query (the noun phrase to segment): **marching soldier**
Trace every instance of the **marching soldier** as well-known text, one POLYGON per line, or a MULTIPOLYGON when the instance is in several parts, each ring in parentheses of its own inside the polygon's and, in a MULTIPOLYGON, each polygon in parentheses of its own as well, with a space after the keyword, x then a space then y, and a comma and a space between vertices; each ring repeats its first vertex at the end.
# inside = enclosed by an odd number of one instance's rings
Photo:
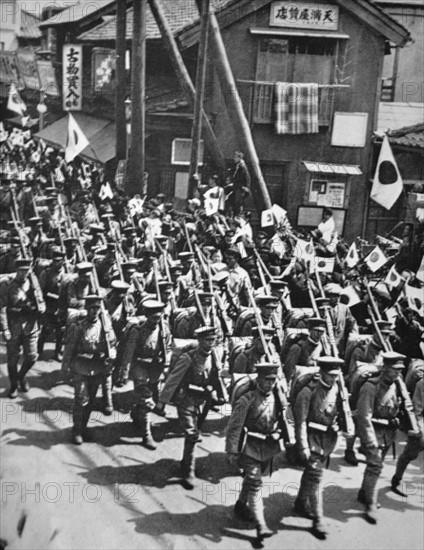
MULTIPOLYGON (((273 328, 272 317, 273 312, 277 309, 278 305, 278 300, 276 297, 269 295, 260 295, 255 297, 255 301, 260 310, 260 314, 263 325, 269 328, 273 328)), ((256 318, 253 314, 250 319, 247 319, 241 328, 240 336, 251 336, 253 329, 257 324, 256 318)))
POLYGON ((108 327, 104 326, 100 317, 102 300, 98 295, 86 295, 85 300, 85 307, 87 311, 87 316, 71 324, 68 328, 64 351, 62 369, 66 375, 71 376, 75 391, 73 413, 73 427, 72 440, 74 444, 79 445, 90 439, 86 430, 92 406, 96 396, 98 388, 113 371, 113 359, 116 354, 115 343, 115 336, 109 319, 107 319, 108 327))
POLYGON ((327 530, 323 523, 323 497, 321 483, 324 465, 336 446, 338 429, 337 420, 340 411, 339 406, 339 387, 336 382, 344 362, 338 358, 326 356, 317 360, 320 370, 319 381, 312 381, 300 390, 295 400, 293 411, 295 426, 296 440, 299 454, 306 464, 302 477, 298 495, 295 504, 295 513, 313 520, 312 531, 317 538, 325 539, 327 535, 327 530))
POLYGON ((235 359, 232 373, 237 374, 250 374, 256 372, 256 365, 266 361, 266 356, 262 341, 260 334, 260 329, 262 332, 272 357, 273 362, 281 368, 281 362, 279 357, 272 342, 275 330, 264 326, 259 328, 255 326, 252 331, 253 340, 251 346, 242 351, 235 359))
POLYGON ((157 300, 146 299, 142 304, 143 311, 147 318, 144 322, 133 326, 128 334, 120 365, 121 375, 128 372, 134 383, 134 392, 135 404, 131 413, 131 417, 136 425, 140 427, 144 446, 150 450, 155 450, 157 446, 151 434, 150 413, 154 408, 158 398, 159 388, 166 362, 166 348, 170 337, 170 333, 162 334, 160 322, 162 313, 165 305, 157 300))
POLYGON ((201 407, 209 397, 213 399, 217 398, 216 390, 213 386, 212 378, 213 362, 211 353, 216 341, 216 328, 203 326, 194 331, 198 341, 198 346, 190 351, 181 354, 167 378, 160 394, 157 409, 162 412, 165 405, 172 403, 176 405, 179 419, 184 430, 185 438, 183 457, 180 464, 183 483, 184 488, 190 490, 194 488, 195 480, 195 446, 199 439, 198 421, 201 407))
POLYGON ((398 489, 403 477, 405 471, 410 462, 415 460, 419 455, 419 453, 424 451, 424 378, 421 378, 416 385, 412 400, 414 409, 414 413, 416 417, 420 431, 418 433, 414 432, 408 433, 407 443, 402 454, 400 456, 398 460, 395 473, 391 481, 391 489, 402 496, 406 496, 403 492, 398 489))
POLYGON ((403 369, 405 356, 394 352, 390 351, 383 354, 383 370, 380 376, 372 378, 365 382, 360 391, 357 406, 356 418, 358 431, 366 456, 367 463, 361 488, 358 494, 358 500, 366 506, 366 518, 369 523, 377 524, 377 483, 383 468, 383 460, 395 439, 399 423, 397 417, 400 408, 398 391, 395 382, 403 369))
POLYGON ((267 474, 271 475, 273 470, 273 459, 280 451, 281 428, 279 421, 279 406, 274 390, 278 377, 278 365, 271 363, 257 363, 256 367, 257 377, 256 388, 247 392, 239 398, 234 407, 227 427, 226 444, 226 449, 228 460, 231 464, 237 463, 243 472, 243 482, 241 492, 234 508, 235 514, 243 519, 253 520, 257 531, 257 537, 259 541, 272 535, 265 522, 261 490, 263 485, 262 477, 267 474))
POLYGON ((38 280, 33 273, 30 278, 31 260, 22 259, 16 261, 17 272, 15 278, 9 283, 6 304, 1 310, 1 326, 7 345, 7 364, 10 383, 9 397, 13 399, 17 397, 18 384, 20 390, 25 393, 30 389, 25 377, 38 358, 37 345, 39 334, 39 325, 38 316, 45 313, 45 305, 38 280), (19 374, 17 369, 21 346, 23 350, 23 361, 19 374))
POLYGON ((307 320, 309 332, 308 337, 299 342, 293 344, 289 349, 284 362, 284 372, 288 381, 292 379, 296 365, 307 366, 315 366, 319 357, 323 351, 323 347, 321 342, 326 330, 324 320, 320 318, 310 318, 307 320))

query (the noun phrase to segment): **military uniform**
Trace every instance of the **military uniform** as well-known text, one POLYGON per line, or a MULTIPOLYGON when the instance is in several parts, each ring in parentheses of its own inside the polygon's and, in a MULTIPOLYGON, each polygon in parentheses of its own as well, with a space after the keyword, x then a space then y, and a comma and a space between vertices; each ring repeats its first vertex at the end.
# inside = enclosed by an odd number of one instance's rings
POLYGON ((278 366, 271 363, 260 363, 255 365, 258 373, 257 385, 255 389, 247 392, 239 398, 234 407, 228 424, 226 438, 226 452, 230 455, 237 456, 239 465, 243 472, 243 485, 235 509, 236 514, 247 517, 251 514, 257 528, 258 538, 263 538, 271 535, 266 526, 261 492, 263 475, 272 474, 274 457, 280 452, 280 439, 281 435, 280 422, 280 405, 273 390, 277 379, 278 366), (260 384, 260 379, 268 376, 274 379, 267 392, 260 384))
POLYGON ((181 462, 181 471, 185 486, 188 490, 194 487, 194 469, 195 461, 194 450, 199 437, 198 421, 201 407, 213 391, 212 378, 213 361, 211 352, 212 346, 207 344, 215 342, 216 334, 214 327, 202 327, 196 330, 196 336, 199 340, 199 346, 186 353, 182 353, 166 380, 159 397, 159 407, 171 403, 177 406, 178 416, 184 430, 185 440, 183 458, 181 462))
MULTIPOLYGON (((92 318, 88 314, 87 317, 78 320, 70 325, 67 331, 62 366, 63 372, 71 374, 75 392, 73 414, 73 436, 75 444, 80 444, 83 439, 87 439, 86 429, 90 414, 92 405, 95 399, 98 388, 111 373, 113 366, 111 362, 115 353, 116 340, 110 319, 107 319, 108 325, 109 343, 108 347, 104 328, 100 317, 92 318), (112 353, 112 357, 107 356, 110 349, 112 353)), ((93 306, 100 304, 101 300, 98 296, 86 296, 87 311, 93 306)))
POLYGON ((299 452, 306 460, 306 466, 302 476, 299 492, 295 504, 295 509, 299 514, 311 518, 314 522, 313 529, 319 538, 325 538, 326 531, 322 524, 323 516, 323 498, 321 484, 324 465, 336 446, 338 429, 337 418, 340 412, 339 403, 339 385, 334 381, 330 384, 325 377, 329 375, 338 375, 343 364, 342 360, 332 357, 322 357, 317 360, 321 371, 321 376, 317 382, 312 382, 301 389, 297 396, 293 409, 295 425, 296 442, 299 452))
POLYGON ((405 356, 392 352, 384 352, 383 357, 383 372, 379 377, 368 380, 362 387, 359 394, 356 413, 357 428, 366 456, 367 464, 364 474, 362 485, 357 499, 366 505, 366 515, 369 522, 375 524, 377 521, 376 517, 377 505, 377 487, 378 479, 382 471, 384 458, 396 438, 398 423, 397 417, 400 407, 400 399, 397 387, 394 382, 395 378, 388 378, 387 371, 391 368, 400 372, 404 367, 403 360, 405 356))
MULTIPOLYGON (((10 337, 7 343, 7 359, 8 373, 11 386, 10 397, 16 397, 16 391, 19 383, 21 391, 28 392, 28 386, 25 380, 25 376, 34 364, 38 357, 37 345, 39 334, 39 328, 38 315, 45 312, 45 304, 42 298, 42 293, 37 279, 34 274, 30 280, 27 275, 23 280, 16 277, 9 284, 7 295, 7 302, 1 311, 1 319, 2 331, 10 331, 10 337), (21 346, 23 350, 23 360, 19 375, 17 368, 21 346)), ((20 269, 30 270, 31 260, 17 260, 18 274, 20 269)))
POLYGON ((159 385, 163 376, 166 359, 163 340, 169 341, 170 333, 162 334, 159 317, 154 320, 153 315, 161 315, 165 304, 156 300, 146 300, 141 304, 148 320, 139 325, 134 325, 128 334, 120 365, 121 371, 128 372, 134 383, 134 394, 135 404, 131 413, 132 419, 141 426, 141 434, 143 438, 143 445, 154 451, 156 446, 151 434, 150 425, 150 412, 155 408, 155 403, 158 399, 159 385))

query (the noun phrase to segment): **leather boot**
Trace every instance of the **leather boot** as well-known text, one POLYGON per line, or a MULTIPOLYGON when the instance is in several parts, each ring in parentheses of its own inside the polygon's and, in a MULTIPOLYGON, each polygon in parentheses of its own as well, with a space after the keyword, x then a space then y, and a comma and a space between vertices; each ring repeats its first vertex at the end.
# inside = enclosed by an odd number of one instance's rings
POLYGON ((299 491, 296 499, 294 505, 294 512, 298 515, 305 518, 313 520, 309 503, 309 495, 311 490, 310 486, 310 482, 306 469, 303 474, 301 479, 299 491))
POLYGON ((33 365, 34 365, 35 361, 31 360, 25 360, 23 363, 19 372, 19 386, 21 391, 25 393, 28 392, 29 388, 28 382, 25 379, 26 374, 29 372, 33 365))
POLYGON ((58 328, 56 332, 55 346, 54 355, 54 359, 59 362, 61 361, 61 354, 63 337, 61 328, 58 328))
POLYGON ((185 489, 190 490, 194 489, 195 483, 195 448, 196 442, 185 438, 183 457, 180 464, 181 468, 182 484, 185 489))
POLYGON ((150 413, 144 413, 141 419, 141 426, 143 441, 143 446, 150 450, 156 450, 157 446, 152 436, 151 432, 150 417, 150 413))
POLYGON ((37 348, 38 354, 41 356, 43 352, 45 342, 46 338, 46 330, 44 326, 41 329, 40 334, 38 339, 37 348))
POLYGON ((76 445, 81 445, 83 442, 83 416, 84 412, 82 408, 77 408, 79 409, 74 409, 73 414, 72 442, 76 445))
POLYGON ((18 384, 19 378, 18 380, 17 364, 12 364, 8 363, 7 366, 8 370, 8 374, 10 382, 10 388, 8 393, 8 397, 12 399, 16 398, 18 394, 17 392, 18 388, 18 384))
POLYGON ((107 416, 111 416, 113 413, 112 388, 112 377, 111 375, 106 378, 102 385, 103 399, 104 406, 103 407, 103 413, 107 416))
POLYGON ((92 436, 91 436, 87 427, 89 420, 90 415, 91 413, 91 409, 89 405, 88 405, 83 408, 82 419, 82 433, 83 439, 85 442, 89 442, 93 440, 92 436))

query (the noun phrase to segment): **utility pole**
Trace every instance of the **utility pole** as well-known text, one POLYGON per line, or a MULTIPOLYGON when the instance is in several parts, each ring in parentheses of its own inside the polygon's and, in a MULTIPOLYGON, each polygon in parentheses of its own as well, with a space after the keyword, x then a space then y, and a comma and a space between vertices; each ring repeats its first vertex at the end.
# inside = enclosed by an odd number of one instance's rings
POLYGON ((116 138, 116 160, 118 161, 126 158, 127 151, 126 142, 125 98, 126 93, 125 86, 126 81, 125 76, 126 33, 126 8, 127 0, 117 0, 116 29, 116 61, 115 100, 115 116, 116 138))
MULTIPOLYGON (((166 18, 164 11, 159 0, 149 0, 149 4, 153 15, 161 33, 164 47, 168 51, 172 65, 179 82, 180 86, 191 105, 194 105, 195 95, 195 89, 171 30, 166 18)), ((202 113, 203 129, 205 140, 213 158, 214 162, 218 169, 224 172, 225 168, 225 161, 219 144, 206 113, 202 107, 202 113)))
POLYGON ((201 7, 201 16, 200 35, 197 66, 196 81, 195 87, 196 91, 194 106, 194 114, 191 138, 192 140, 189 176, 189 181, 192 181, 193 174, 197 173, 200 159, 199 154, 202 129, 202 114, 205 91, 205 84, 207 61, 208 33, 210 0, 202 0, 201 7))
POLYGON ((146 16, 147 0, 138 0, 133 3, 134 15, 132 41, 132 62, 131 113, 131 146, 127 169, 126 186, 127 194, 132 195, 141 192, 143 183, 145 167, 145 80, 146 54, 146 16))

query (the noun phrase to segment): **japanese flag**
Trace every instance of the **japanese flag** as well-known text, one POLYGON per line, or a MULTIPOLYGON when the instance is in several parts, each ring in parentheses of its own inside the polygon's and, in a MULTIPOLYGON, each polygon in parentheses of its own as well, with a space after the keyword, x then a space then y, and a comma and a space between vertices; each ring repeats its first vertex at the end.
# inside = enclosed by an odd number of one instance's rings
POLYGON ((311 272, 314 272, 315 268, 317 272, 326 273, 332 273, 334 269, 335 259, 334 257, 325 257, 315 256, 313 263, 311 264, 311 272), (312 269, 313 266, 314 269, 312 269))
POLYGON ((349 300, 348 304, 346 304, 349 308, 361 302, 361 299, 358 294, 354 286, 351 285, 344 288, 342 294, 343 295, 347 296, 349 300))
POLYGON ((378 160, 371 193, 371 198, 376 202, 388 210, 391 209, 401 194, 403 189, 403 182, 391 149, 387 136, 385 134, 378 160))
POLYGON ((271 242, 271 251, 276 254, 279 258, 283 257, 286 251, 286 247, 284 243, 281 239, 279 235, 277 233, 272 237, 271 242))
POLYGON ((349 249, 348 253, 345 260, 346 264, 348 268, 352 268, 356 266, 357 265, 359 261, 359 257, 357 249, 355 242, 353 242, 349 249))
POLYGON ((17 89, 15 85, 11 84, 9 90, 7 109, 16 113, 22 117, 26 116, 27 109, 26 105, 21 98, 17 89))
POLYGON ((376 246, 365 259, 365 261, 371 271, 375 272, 383 266, 387 261, 387 259, 382 250, 377 246, 376 246))
POLYGON ((217 213, 218 211, 219 203, 219 199, 209 198, 204 200, 204 207, 206 216, 211 216, 217 213))
POLYGON ((397 271, 394 265, 392 265, 384 281, 386 285, 390 288, 394 288, 398 287, 400 283, 404 280, 397 271))
POLYGON ((306 264, 312 264, 315 256, 314 247, 312 243, 306 240, 298 239, 295 246, 294 251, 294 256, 300 260, 304 260, 306 264))
POLYGON ((407 284, 404 288, 404 291, 407 298, 409 307, 417 312, 420 316, 424 317, 424 290, 421 288, 416 288, 411 286, 407 284))
POLYGON ((275 204, 273 204, 271 209, 277 223, 284 223, 287 217, 287 211, 280 206, 275 204))
POLYGON ((99 195, 102 201, 103 201, 109 198, 113 198, 114 195, 111 187, 109 182, 105 182, 101 187, 100 192, 99 190, 99 195))
POLYGON ((68 126, 67 145, 66 143, 65 158, 66 162, 70 162, 85 149, 89 145, 89 141, 81 129, 73 116, 69 112, 68 126))
POLYGON ((247 257, 248 256, 244 245, 242 241, 236 243, 238 251, 239 251, 240 256, 242 259, 247 257))
POLYGON ((261 216, 261 227, 266 227, 275 225, 274 224, 274 217, 272 209, 270 209, 262 211, 261 216))

